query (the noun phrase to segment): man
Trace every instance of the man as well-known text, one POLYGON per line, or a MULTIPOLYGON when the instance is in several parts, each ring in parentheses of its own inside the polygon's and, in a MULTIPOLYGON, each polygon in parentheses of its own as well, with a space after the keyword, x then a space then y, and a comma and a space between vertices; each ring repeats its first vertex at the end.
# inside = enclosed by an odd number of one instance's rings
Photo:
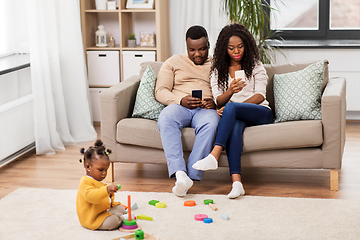
POLYGON ((211 65, 211 61, 208 57, 209 44, 207 32, 202 26, 192 26, 187 31, 186 35, 187 55, 175 55, 165 61, 160 70, 157 79, 155 94, 156 100, 168 106, 162 110, 158 120, 158 126, 161 136, 162 143, 167 161, 168 169, 170 178, 176 178, 175 185, 171 191, 178 196, 185 196, 193 184, 193 180, 201 180, 204 172, 192 168, 192 165, 209 154, 213 145, 216 134, 218 123, 220 118, 215 109, 215 104, 212 97, 209 75, 211 65), (185 127, 191 127, 195 129, 196 136, 192 151, 189 157, 186 165, 183 156, 183 150, 181 136, 181 129, 185 127), (202 95, 204 100, 197 98, 191 97, 192 90, 202 90, 202 95))

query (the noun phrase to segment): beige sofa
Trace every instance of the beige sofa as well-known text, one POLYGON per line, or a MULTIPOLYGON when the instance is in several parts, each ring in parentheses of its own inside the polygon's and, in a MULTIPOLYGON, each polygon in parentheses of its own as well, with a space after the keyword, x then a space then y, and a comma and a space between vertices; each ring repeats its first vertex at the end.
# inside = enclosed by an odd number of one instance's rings
MULTIPOLYGON (((345 140, 346 102, 345 97, 346 91, 344 78, 328 79, 327 63, 325 67, 325 74, 324 89, 321 101, 322 107, 322 120, 308 120, 284 122, 246 128, 244 132, 244 151, 242 159, 242 167, 259 167, 297 169, 328 169, 330 173, 330 190, 338 190, 338 171, 341 167, 342 158, 345 140)), ((156 121, 137 118, 131 118, 137 91, 142 74, 149 63, 157 76, 162 63, 156 62, 148 62, 143 64, 139 76, 134 76, 101 92, 100 97, 101 127, 101 137, 106 147, 112 150, 111 160, 112 162, 107 181, 114 181, 114 162, 166 164, 166 159, 164 154, 156 121)), ((274 111, 273 78, 274 73, 283 73, 296 71, 304 68, 311 63, 302 63, 300 64, 278 65, 265 65, 269 78, 267 90, 267 99, 274 111)), ((184 155, 186 159, 192 149, 195 137, 193 128, 186 128, 182 129, 184 155)), ((219 160, 219 166, 224 167, 228 166, 226 155, 224 152, 219 160)))

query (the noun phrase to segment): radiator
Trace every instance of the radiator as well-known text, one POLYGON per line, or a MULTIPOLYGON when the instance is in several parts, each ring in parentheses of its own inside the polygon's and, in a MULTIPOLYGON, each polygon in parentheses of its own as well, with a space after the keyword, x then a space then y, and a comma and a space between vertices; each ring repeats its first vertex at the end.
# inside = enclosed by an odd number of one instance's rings
POLYGON ((346 78, 346 95, 347 111, 360 111, 360 74, 356 73, 346 73, 348 74, 344 74, 346 78))
POLYGON ((0 166, 3 165, 22 154, 26 151, 33 149, 35 145, 34 128, 33 98, 32 94, 30 94, 15 100, 7 103, 0 106, 0 166))

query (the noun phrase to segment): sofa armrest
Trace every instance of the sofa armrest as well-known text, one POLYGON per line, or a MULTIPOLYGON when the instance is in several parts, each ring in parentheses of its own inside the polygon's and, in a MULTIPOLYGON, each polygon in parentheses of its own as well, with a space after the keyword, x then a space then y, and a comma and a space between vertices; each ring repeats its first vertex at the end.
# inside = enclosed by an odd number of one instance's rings
POLYGON ((115 150, 116 146, 116 126, 119 121, 124 118, 131 117, 136 97, 137 90, 139 86, 140 80, 140 76, 132 76, 132 77, 113 86, 107 89, 103 90, 100 94, 100 106, 101 128, 101 138, 104 144, 107 148, 115 150))
POLYGON ((324 90, 321 101, 322 109, 322 120, 323 126, 324 140, 322 148, 324 155, 324 159, 323 168, 341 169, 341 162, 344 149, 345 139, 346 110, 346 82, 345 78, 331 78, 327 84, 324 90))

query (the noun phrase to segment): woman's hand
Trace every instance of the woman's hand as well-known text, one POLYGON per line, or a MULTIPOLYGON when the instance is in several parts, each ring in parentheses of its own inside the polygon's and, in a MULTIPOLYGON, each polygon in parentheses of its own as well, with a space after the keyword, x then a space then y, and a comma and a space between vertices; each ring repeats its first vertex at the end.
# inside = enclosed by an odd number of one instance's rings
POLYGON ((221 107, 221 108, 217 110, 218 115, 221 116, 222 116, 224 108, 226 107, 225 106, 221 107))
POLYGON ((228 92, 229 90, 231 95, 235 93, 239 92, 247 85, 244 79, 243 81, 242 78, 237 78, 239 79, 234 79, 230 84, 229 89, 228 87, 228 92))

